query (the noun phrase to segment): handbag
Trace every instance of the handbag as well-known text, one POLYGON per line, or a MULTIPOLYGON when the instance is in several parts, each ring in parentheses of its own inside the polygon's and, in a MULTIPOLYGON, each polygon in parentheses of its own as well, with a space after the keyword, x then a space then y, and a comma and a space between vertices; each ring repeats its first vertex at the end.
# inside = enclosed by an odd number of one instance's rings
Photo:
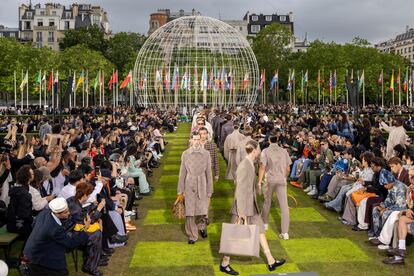
POLYGON ((248 225, 246 220, 242 225, 239 220, 236 224, 226 223, 222 223, 222 230, 220 242, 220 246, 219 253, 227 255, 248 256, 259 257, 259 227, 256 225, 248 225))
POLYGON ((177 197, 174 204, 173 203, 172 212, 174 217, 180 220, 185 218, 186 217, 185 210, 184 196, 180 194, 181 195, 177 195, 177 197))
POLYGON ((352 196, 352 200, 357 207, 359 206, 361 201, 366 198, 373 197, 377 196, 376 195, 375 193, 371 193, 364 191, 359 190, 352 193, 351 198, 352 196))

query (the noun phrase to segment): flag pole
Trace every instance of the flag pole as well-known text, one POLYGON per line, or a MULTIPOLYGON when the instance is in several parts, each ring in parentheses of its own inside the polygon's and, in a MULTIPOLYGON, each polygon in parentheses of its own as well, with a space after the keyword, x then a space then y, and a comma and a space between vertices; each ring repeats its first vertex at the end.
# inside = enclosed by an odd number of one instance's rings
POLYGON ((362 88, 363 96, 363 108, 365 108, 365 76, 364 71, 363 69, 363 73, 362 73, 364 78, 363 79, 363 84, 362 88))
POLYGON ((39 75, 40 79, 39 86, 39 109, 41 108, 42 92, 42 77, 41 70, 39 70, 39 75))
POLYGON ((409 95, 408 97, 409 93, 408 94, 409 90, 409 68, 407 65, 406 70, 406 83, 405 87, 406 97, 406 104, 408 108, 409 105, 409 95))
POLYGON ((399 106, 401 106, 401 71, 399 66, 398 77, 398 82, 399 98, 399 106))
POLYGON ((16 74, 16 70, 14 70, 14 99, 15 105, 14 103, 15 109, 17 109, 17 85, 16 74))
POLYGON ((320 105, 321 97, 321 92, 320 87, 321 89, 320 84, 321 80, 320 69, 318 71, 318 81, 317 79, 318 85, 318 105, 320 105))
POLYGON ((88 88, 89 84, 89 81, 88 76, 89 78, 88 74, 88 70, 87 69, 86 75, 86 79, 87 83, 85 83, 86 89, 85 88, 86 103, 86 107, 90 106, 89 105, 89 86, 88 88))
POLYGON ((384 77, 383 70, 382 68, 381 74, 382 74, 381 89, 381 95, 382 107, 384 107, 384 77))
POLYGON ((29 82, 28 73, 28 69, 26 72, 27 77, 26 92, 26 105, 28 110, 29 108, 29 91, 28 93, 29 89, 28 90, 29 86, 29 82))
POLYGON ((82 106, 84 109, 85 105, 85 73, 83 69, 82 71, 82 75, 83 79, 82 84, 82 106))
POLYGON ((73 102, 73 108, 76 108, 76 93, 77 89, 76 76, 76 71, 74 71, 73 82, 74 93, 73 102))
POLYGON ((336 107, 337 104, 337 79, 336 68, 334 71, 335 84, 334 89, 334 103, 336 107))

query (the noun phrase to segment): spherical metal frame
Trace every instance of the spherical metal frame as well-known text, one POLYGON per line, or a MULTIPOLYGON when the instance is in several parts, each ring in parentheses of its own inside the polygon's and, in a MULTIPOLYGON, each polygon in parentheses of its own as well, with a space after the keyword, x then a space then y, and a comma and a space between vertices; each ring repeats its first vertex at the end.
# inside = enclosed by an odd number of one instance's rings
POLYGON ((133 75, 134 90, 137 95, 138 103, 145 106, 170 106, 190 108, 201 104, 216 107, 241 106, 252 106, 256 100, 259 82, 259 72, 256 58, 248 42, 238 30, 218 19, 197 15, 178 18, 157 29, 146 41, 138 54, 135 65, 133 75))

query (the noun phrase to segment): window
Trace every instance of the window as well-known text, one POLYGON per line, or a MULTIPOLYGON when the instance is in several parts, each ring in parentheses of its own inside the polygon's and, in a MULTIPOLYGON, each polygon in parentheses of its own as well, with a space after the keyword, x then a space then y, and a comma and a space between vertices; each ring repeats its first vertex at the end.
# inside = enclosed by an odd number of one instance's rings
POLYGON ((258 16, 256 15, 254 15, 251 17, 252 21, 258 21, 258 16))
POLYGON ((64 25, 65 23, 65 28, 64 26, 65 30, 68 30, 70 27, 70 22, 69 21, 65 21, 64 25))
POLYGON ((48 42, 54 42, 54 32, 49 32, 48 35, 48 42))
POLYGON ((42 32, 36 32, 36 42, 42 42, 42 32))
POLYGON ((15 33, 10 33, 9 36, 11 37, 15 37, 15 33))
POLYGON ((56 14, 56 11, 52 11, 52 15, 55 16, 56 16, 57 12, 56 14))
POLYGON ((43 20, 38 20, 37 22, 37 26, 42 27, 43 25, 43 20))
POLYGON ((71 17, 71 13, 69 12, 66 13, 66 18, 70 18, 71 17))
POLYGON ((27 12, 27 17, 30 18, 32 17, 32 13, 31 12, 27 12))
POLYGON ((31 22, 30 21, 26 21, 25 24, 25 28, 23 29, 27 30, 30 30, 31 28, 31 22))
POLYGON ((260 25, 251 25, 251 33, 258 33, 260 30, 260 25))
POLYGON ((0 34, 0 38, 4 37, 3 33, 1 31, 0 34))
POLYGON ((55 21, 53 20, 49 20, 49 26, 55 26, 55 21))
POLYGON ((100 16, 93 16, 93 25, 95 25, 99 26, 100 22, 100 16))
POLYGON ((241 25, 239 28, 239 31, 243 31, 243 27, 241 25))
POLYGON ((43 16, 45 15, 45 11, 40 11, 40 15, 43 16))
POLYGON ((281 22, 285 22, 286 20, 286 16, 280 16, 279 18, 281 22))
POLYGON ((272 16, 271 15, 267 15, 265 18, 265 20, 269 22, 272 21, 272 16))

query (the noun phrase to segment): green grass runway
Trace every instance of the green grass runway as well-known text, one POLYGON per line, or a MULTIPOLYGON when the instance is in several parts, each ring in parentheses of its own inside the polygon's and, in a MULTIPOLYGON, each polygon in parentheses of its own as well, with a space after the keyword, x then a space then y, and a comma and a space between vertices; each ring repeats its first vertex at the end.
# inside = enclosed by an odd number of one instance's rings
MULTIPOLYGON (((156 189, 154 194, 139 201, 139 220, 135 222, 138 230, 129 234, 130 238, 127 246, 116 250, 110 261, 109 266, 102 269, 105 275, 195 275, 199 276, 210 275, 226 275, 219 271, 218 267, 222 256, 218 253, 221 229, 221 224, 230 220, 229 212, 233 197, 233 183, 224 179, 225 161, 220 156, 221 174, 219 182, 215 184, 209 215, 211 223, 208 227, 209 237, 205 240, 200 240, 194 245, 188 245, 183 222, 172 218, 171 208, 176 196, 176 190, 179 171, 181 153, 187 147, 190 130, 190 123, 179 125, 177 132, 167 135, 168 144, 160 167, 149 180, 156 189)), ((381 262, 386 256, 375 247, 368 245, 366 232, 354 232, 350 227, 342 225, 336 218, 336 214, 327 210, 319 203, 311 199, 299 189, 289 187, 289 193, 297 199, 299 205, 291 210, 290 241, 279 240, 280 214, 275 204, 272 208, 269 229, 266 234, 273 254, 276 258, 285 258, 288 262, 273 273, 312 271, 325 275, 410 275, 414 269, 414 254, 409 255, 404 266, 386 266, 381 262)), ((240 257, 232 257, 232 267, 242 275, 261 274, 269 273, 265 264, 265 258, 262 253, 260 258, 240 257)), ((82 275, 74 272, 72 258, 68 255, 68 265, 72 275, 82 275)), ((414 250, 414 245, 410 244, 408 251, 414 250)))

